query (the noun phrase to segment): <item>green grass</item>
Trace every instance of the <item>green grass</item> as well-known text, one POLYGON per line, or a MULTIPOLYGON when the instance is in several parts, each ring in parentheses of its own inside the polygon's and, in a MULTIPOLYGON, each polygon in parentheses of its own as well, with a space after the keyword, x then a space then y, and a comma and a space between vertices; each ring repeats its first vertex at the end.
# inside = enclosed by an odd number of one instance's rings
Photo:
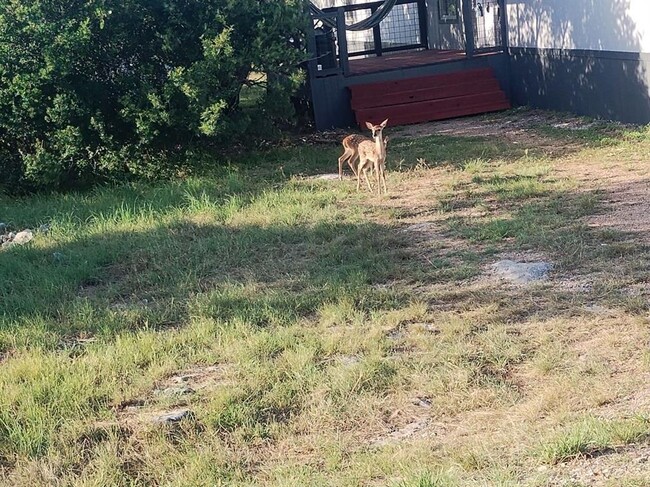
POLYGON ((604 454, 610 449, 645 440, 649 437, 650 432, 648 418, 640 417, 626 420, 606 421, 598 418, 588 417, 574 424, 557 434, 555 438, 545 441, 538 451, 538 456, 543 461, 552 464, 562 462, 581 456, 594 456, 604 454))
MULTIPOLYGON (((0 219, 16 229, 52 226, 28 245, 0 253, 0 485, 394 485, 398 486, 527 485, 540 461, 553 465, 582 454, 647 441, 645 420, 586 421, 579 415, 616 399, 616 391, 630 394, 648 369, 645 304, 626 294, 625 287, 643 282, 647 272, 647 249, 618 232, 591 230, 582 218, 602 210, 602 193, 586 190, 558 172, 569 160, 554 159, 541 147, 524 152, 521 145, 497 138, 433 136, 394 139, 389 156, 389 198, 355 192, 354 182, 322 181, 307 176, 336 170, 337 146, 291 146, 210 161, 212 170, 177 181, 101 188, 83 194, 43 195, 22 199, 0 197, 0 219), (582 295, 556 288, 508 289, 485 279, 484 270, 500 253, 543 252, 564 272, 591 276, 593 287, 582 295), (195 392, 185 395, 160 394, 177 374, 217 366, 205 382, 189 382, 195 392), (158 427, 145 420, 146 413, 187 406, 194 415, 173 427, 158 427), (582 308, 593 301, 618 309, 615 322, 590 318, 582 308), (417 235, 404 229, 422 221, 435 225, 436 233, 417 235), (613 262, 617 271, 603 275, 613 262)), ((582 143, 570 158, 597 160, 616 143, 618 159, 635 158, 649 147, 644 129, 624 130, 614 138, 611 126, 589 129, 616 140, 611 144, 582 143)), ((540 126, 537 132, 563 145, 568 134, 540 126)))

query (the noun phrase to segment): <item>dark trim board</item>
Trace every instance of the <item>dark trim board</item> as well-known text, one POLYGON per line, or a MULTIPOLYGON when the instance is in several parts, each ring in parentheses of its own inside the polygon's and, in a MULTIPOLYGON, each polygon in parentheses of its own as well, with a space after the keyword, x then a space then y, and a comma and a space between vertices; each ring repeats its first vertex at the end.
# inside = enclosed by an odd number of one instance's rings
POLYGON ((508 57, 506 53, 496 53, 437 64, 418 66, 389 71, 345 77, 341 75, 310 79, 312 94, 312 99, 316 125, 317 130, 326 130, 334 128, 343 128, 355 125, 354 115, 351 107, 350 92, 348 87, 358 85, 450 73, 481 68, 492 68, 503 91, 510 97, 510 78, 508 68, 508 57))
POLYGON ((526 48, 509 48, 511 99, 514 104, 561 111, 572 112, 576 114, 631 123, 644 124, 650 123, 650 53, 637 53, 610 51, 545 49, 526 48))

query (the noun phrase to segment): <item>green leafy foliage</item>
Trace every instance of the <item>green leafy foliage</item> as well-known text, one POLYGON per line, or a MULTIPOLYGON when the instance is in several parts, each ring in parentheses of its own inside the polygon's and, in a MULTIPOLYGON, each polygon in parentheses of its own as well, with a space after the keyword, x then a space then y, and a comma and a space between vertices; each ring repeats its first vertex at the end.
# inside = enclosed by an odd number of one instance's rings
POLYGON ((186 149, 204 144, 227 144, 255 130, 259 133, 261 123, 278 124, 292 118, 290 96, 299 83, 298 66, 303 56, 300 48, 304 18, 300 0, 167 0, 153 3, 134 0, 77 0, 64 3, 52 0, 0 0, 0 171, 5 185, 12 189, 59 188, 132 175, 151 177, 174 173, 183 162, 186 149), (251 73, 264 73, 264 80, 272 80, 254 106, 242 109, 239 98, 243 87, 250 83, 251 73))

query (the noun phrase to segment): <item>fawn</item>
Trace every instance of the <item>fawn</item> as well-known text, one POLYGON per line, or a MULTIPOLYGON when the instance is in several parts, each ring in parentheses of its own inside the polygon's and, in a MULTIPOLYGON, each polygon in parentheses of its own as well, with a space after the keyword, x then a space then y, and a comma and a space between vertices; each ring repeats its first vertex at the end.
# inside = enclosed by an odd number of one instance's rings
MULTIPOLYGON (((357 134, 353 134, 344 138, 342 142, 344 149, 344 153, 339 159, 339 179, 342 180, 343 164, 346 160, 356 178, 357 174, 357 167, 355 164, 359 157, 358 148, 361 143, 365 141, 372 141, 368 137, 357 134)), ((381 134, 388 122, 388 120, 386 120, 377 126, 367 122, 366 125, 372 132, 373 139, 377 133, 381 134)))
MULTIPOLYGON (((373 136, 374 140, 367 139, 361 142, 358 147, 358 151, 359 163, 357 167, 357 192, 360 186, 361 173, 365 176, 369 190, 373 192, 368 176, 368 169, 374 169, 376 177, 379 196, 381 193, 381 186, 383 182, 384 194, 387 193, 385 174, 386 149, 389 137, 383 138, 381 130, 377 130, 373 136)), ((383 130, 387 121, 379 126, 383 130)), ((367 123, 369 127, 372 125, 367 123)))

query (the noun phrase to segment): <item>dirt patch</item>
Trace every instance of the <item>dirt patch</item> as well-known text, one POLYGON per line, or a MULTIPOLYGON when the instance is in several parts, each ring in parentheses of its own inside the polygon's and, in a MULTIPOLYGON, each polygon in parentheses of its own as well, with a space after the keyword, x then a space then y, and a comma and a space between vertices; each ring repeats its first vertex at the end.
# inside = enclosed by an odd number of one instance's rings
POLYGON ((624 232, 650 245, 650 180, 638 175, 627 174, 627 181, 620 176, 615 180, 613 186, 610 175, 610 184, 605 191, 607 195, 604 202, 605 208, 602 214, 592 216, 587 219, 587 223, 592 227, 598 229, 612 229, 624 232))
MULTIPOLYGON (((553 467, 550 472, 548 485, 554 486, 569 485, 588 485, 593 487, 619 485, 615 483, 625 478, 643 478, 647 481, 650 474, 650 446, 641 444, 623 446, 602 451, 590 456, 581 457, 566 463, 553 467)), ((540 472, 545 472, 547 467, 540 467, 540 472)))
POLYGON ((595 412, 599 416, 609 419, 634 417, 640 414, 645 414, 650 413, 650 373, 645 373, 637 378, 639 385, 635 391, 625 396, 618 399, 614 402, 602 406, 595 412))
POLYGON ((538 126, 556 126, 560 128, 571 128, 579 130, 593 127, 594 122, 575 117, 562 116, 556 113, 537 110, 514 110, 505 113, 482 116, 474 116, 408 126, 399 128, 399 135, 410 136, 442 135, 475 137, 492 136, 502 137, 520 135, 538 126))
POLYGON ((420 419, 409 423, 402 427, 377 438, 371 441, 370 445, 374 447, 382 447, 393 443, 397 443, 417 437, 420 438, 424 438, 432 435, 431 431, 427 430, 431 420, 425 419, 420 419))
POLYGON ((510 111, 503 113, 454 119, 395 128, 395 136, 418 137, 436 135, 442 135, 458 137, 474 137, 499 138, 521 147, 534 149, 552 156, 560 156, 570 153, 584 145, 576 141, 560 140, 539 133, 535 130, 542 126, 579 131, 585 130, 596 127, 600 122, 589 121, 578 117, 571 117, 551 112, 524 109, 510 111))

